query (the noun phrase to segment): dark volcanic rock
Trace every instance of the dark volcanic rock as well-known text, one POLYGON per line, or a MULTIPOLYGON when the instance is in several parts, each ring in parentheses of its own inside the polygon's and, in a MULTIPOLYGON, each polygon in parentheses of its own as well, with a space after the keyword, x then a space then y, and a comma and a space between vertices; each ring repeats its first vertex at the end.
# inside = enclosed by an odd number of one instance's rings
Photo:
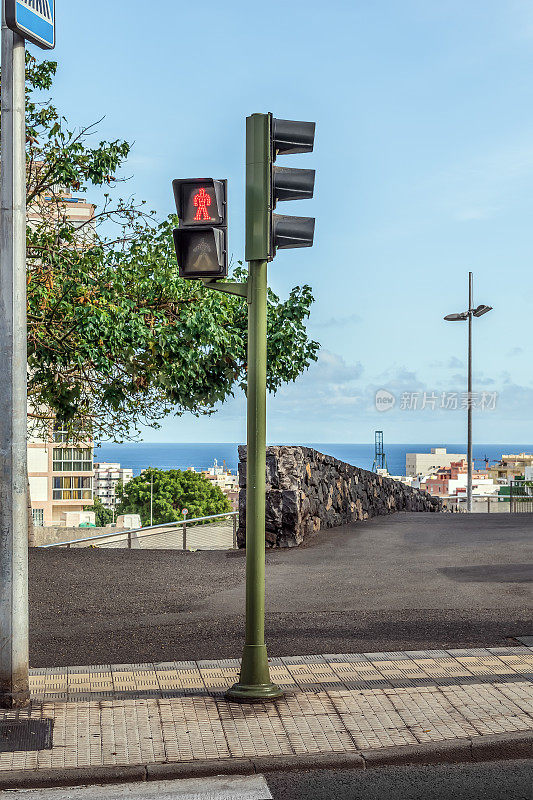
MULTIPOLYGON (((409 487, 395 480, 358 468, 307 447, 272 446, 267 448, 266 469, 266 544, 271 547, 293 547, 298 545, 308 536, 319 530, 398 511, 441 511, 441 501, 420 490, 409 487)), ((239 448, 239 468, 240 486, 238 544, 242 548, 245 543, 246 490, 246 446, 239 448)))

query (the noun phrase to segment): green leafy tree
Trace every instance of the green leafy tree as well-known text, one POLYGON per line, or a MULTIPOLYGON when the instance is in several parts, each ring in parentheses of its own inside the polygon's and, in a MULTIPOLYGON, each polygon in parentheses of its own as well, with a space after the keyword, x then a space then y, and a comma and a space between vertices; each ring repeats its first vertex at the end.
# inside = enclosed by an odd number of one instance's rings
MULTIPOLYGON (((246 306, 242 299, 206 290, 201 282, 178 278, 171 233, 176 218, 161 219, 132 197, 119 197, 124 165, 131 145, 123 140, 93 142, 95 126, 78 129, 70 124, 44 95, 51 89, 57 65, 50 61, 39 62, 27 54, 27 119, 28 213, 27 246, 28 294, 28 384, 35 423, 47 427, 54 417, 75 436, 81 425, 93 438, 119 440, 134 434, 140 424, 156 426, 167 413, 210 413, 239 387, 246 391, 247 369, 246 306), (66 191, 91 198, 103 195, 93 220, 80 224, 68 220, 66 191)), ((284 382, 292 381, 317 358, 318 343, 308 338, 305 325, 313 299, 309 286, 295 287, 283 303, 271 290, 268 296, 268 389, 274 393, 284 382)), ((243 270, 237 265, 233 277, 239 279, 243 270)))
POLYGON ((95 496, 93 505, 88 505, 84 507, 84 510, 89 511, 95 511, 95 523, 97 527, 105 527, 113 522, 113 515, 112 511, 103 505, 99 497, 95 496))
POLYGON ((116 491, 119 502, 116 514, 136 513, 140 514, 143 525, 150 525, 150 506, 153 482, 153 525, 183 519, 182 509, 187 509, 189 519, 232 511, 231 503, 218 486, 214 486, 208 479, 196 472, 176 470, 162 470, 150 468, 124 485, 119 484, 116 491))

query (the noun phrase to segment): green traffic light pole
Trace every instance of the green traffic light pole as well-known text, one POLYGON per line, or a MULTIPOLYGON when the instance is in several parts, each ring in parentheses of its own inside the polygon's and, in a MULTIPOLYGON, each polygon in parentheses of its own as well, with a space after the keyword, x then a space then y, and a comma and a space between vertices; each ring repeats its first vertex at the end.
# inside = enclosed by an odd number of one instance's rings
POLYGON ((240 702, 275 700, 283 695, 282 690, 271 682, 265 640, 265 566, 266 434, 267 318, 267 266, 271 253, 270 213, 272 188, 271 114, 255 114, 247 118, 246 144, 246 259, 249 265, 247 284, 206 282, 205 286, 227 293, 246 297, 248 304, 248 378, 247 401, 247 488, 246 517, 246 631, 239 681, 227 691, 226 698, 240 702))
POLYGON ((282 691, 270 681, 269 669, 264 629, 265 607, 265 490, 266 454, 266 373, 267 339, 267 260, 251 260, 249 264, 248 285, 248 375, 247 406, 247 478, 246 527, 246 633, 239 681, 227 693, 227 698, 241 702, 276 699, 282 695, 282 691))

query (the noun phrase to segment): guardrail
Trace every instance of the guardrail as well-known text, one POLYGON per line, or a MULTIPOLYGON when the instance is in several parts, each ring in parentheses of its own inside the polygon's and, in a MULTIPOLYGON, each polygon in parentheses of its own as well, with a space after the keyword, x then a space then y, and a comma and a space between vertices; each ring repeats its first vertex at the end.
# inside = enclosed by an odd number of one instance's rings
POLYGON ((63 547, 69 549, 73 546, 86 546, 90 543, 97 547, 120 547, 122 542, 127 543, 127 548, 141 547, 141 542, 148 537, 167 536, 167 541, 163 543, 173 549, 237 549, 237 524, 238 512, 227 512, 227 513, 176 521, 127 530, 123 530, 39 546, 40 549, 63 547), (213 533, 213 527, 205 523, 210 520, 222 520, 227 518, 231 524, 224 526, 216 525, 216 536, 212 538, 210 547, 205 532, 210 529, 213 533), (168 542, 168 532, 182 534, 179 548, 172 541, 168 542))
MULTIPOLYGON (((483 495, 475 494, 472 496, 473 508, 473 513, 512 513, 533 512, 533 496, 518 496, 512 493, 508 495, 488 494, 483 495)), ((460 513, 467 513, 466 508, 467 496, 447 495, 438 496, 444 503, 445 508, 450 511, 460 513)))
POLYGON ((516 513, 533 512, 533 482, 524 480, 510 480, 509 485, 510 509, 511 513, 516 513))

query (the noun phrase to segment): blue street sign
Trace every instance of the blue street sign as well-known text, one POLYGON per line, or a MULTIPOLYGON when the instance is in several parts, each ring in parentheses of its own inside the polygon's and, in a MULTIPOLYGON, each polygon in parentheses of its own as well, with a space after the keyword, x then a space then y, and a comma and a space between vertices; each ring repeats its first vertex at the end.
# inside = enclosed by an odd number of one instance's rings
POLYGON ((12 30, 43 49, 53 49, 55 45, 55 0, 5 0, 6 25, 12 30))

